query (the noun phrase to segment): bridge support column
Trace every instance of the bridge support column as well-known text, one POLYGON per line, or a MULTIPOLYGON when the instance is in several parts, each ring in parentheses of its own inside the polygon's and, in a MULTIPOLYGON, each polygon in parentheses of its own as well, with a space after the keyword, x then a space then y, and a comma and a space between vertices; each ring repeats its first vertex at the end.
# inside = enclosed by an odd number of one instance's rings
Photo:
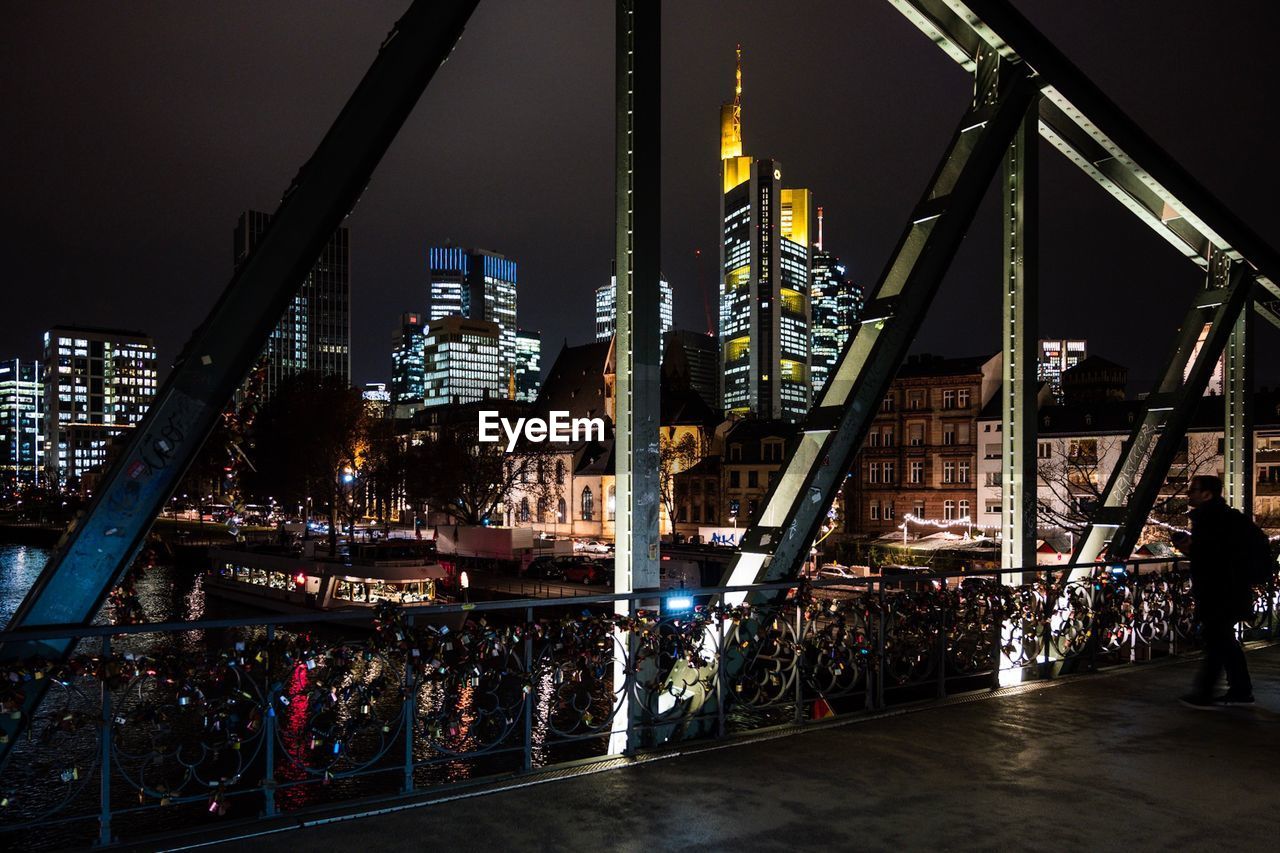
POLYGON ((1037 418, 1038 274, 1038 99, 1034 100, 1008 150, 1003 165, 1003 242, 1004 274, 1002 328, 1001 441, 1001 564, 1003 568, 1026 567, 1033 570, 1036 563, 1037 518, 1037 418))
MULTIPOLYGON (((616 0, 616 230, 615 443, 616 468, 615 593, 659 590, 659 461, 660 251, 660 0, 616 0)), ((609 751, 619 754, 637 747, 635 696, 620 688, 628 678, 625 652, 634 645, 623 631, 615 643, 614 690, 618 701, 609 751)), ((632 613, 637 605, 635 600, 616 605, 620 614, 632 613)))
MULTIPOLYGON (((1224 461, 1224 497, 1229 505, 1251 516, 1253 512, 1254 494, 1252 393, 1253 389, 1252 334, 1253 299, 1249 298, 1235 323, 1225 348, 1223 385, 1225 414, 1223 451, 1224 461)), ((1213 289, 1225 286, 1230 265, 1225 255, 1216 256, 1210 270, 1208 288, 1213 289)))

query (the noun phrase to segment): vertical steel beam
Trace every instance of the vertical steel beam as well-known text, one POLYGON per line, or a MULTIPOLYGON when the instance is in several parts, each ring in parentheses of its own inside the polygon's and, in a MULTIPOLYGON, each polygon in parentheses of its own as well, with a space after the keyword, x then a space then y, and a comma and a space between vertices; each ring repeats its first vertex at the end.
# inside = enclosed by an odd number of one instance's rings
MULTIPOLYGON (((1253 381, 1252 325, 1254 296, 1250 296, 1234 325, 1224 353, 1224 440, 1223 445, 1224 469, 1224 497, 1228 504, 1252 517, 1253 512, 1254 473, 1253 468, 1253 420, 1252 403, 1253 381)), ((1229 265, 1224 254, 1215 255, 1209 271, 1209 288, 1220 287, 1226 284, 1225 278, 1229 265)))
POLYGON ((659 494, 658 461, 660 322, 659 291, 660 145, 660 0, 617 0, 616 239, 617 260, 615 434, 617 527, 615 584, 617 593, 658 589, 659 494))
MULTIPOLYGON (((617 523, 615 529, 615 592, 624 593, 659 589, 659 501, 660 215, 660 0, 617 0, 616 8, 615 241, 616 262, 615 411, 615 479, 617 523)), ((635 713, 622 690, 614 689, 619 699, 610 751, 621 752, 636 747, 635 713)), ((621 653, 614 665, 615 686, 625 683, 628 675, 621 653)), ((625 613, 635 605, 635 599, 617 603, 618 612, 625 613)), ((631 647, 624 633, 616 649, 631 647)))
POLYGON ((1032 570, 1036 563, 1037 507, 1037 405, 1038 279, 1038 99, 1027 112, 1004 160, 1003 213, 1004 275, 1002 324, 1001 548, 1002 568, 1026 567, 1032 570))

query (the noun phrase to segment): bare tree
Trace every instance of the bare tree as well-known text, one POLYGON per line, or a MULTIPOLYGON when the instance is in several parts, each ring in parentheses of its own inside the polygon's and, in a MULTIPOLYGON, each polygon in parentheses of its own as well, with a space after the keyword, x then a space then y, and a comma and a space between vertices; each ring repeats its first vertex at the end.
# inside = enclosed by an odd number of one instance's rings
POLYGON ((550 500, 559 497, 559 486, 550 475, 550 452, 533 446, 508 455, 498 443, 479 442, 476 427, 451 427, 426 436, 421 443, 410 448, 406 475, 406 492, 410 501, 427 504, 461 524, 474 525, 497 519, 498 506, 506 503, 520 484, 524 491, 550 500))
MULTIPOLYGON (((1049 443, 1050 453, 1038 460, 1038 517, 1041 525, 1060 528, 1077 534, 1083 531, 1102 501, 1112 465, 1125 441, 1116 435, 1067 439, 1049 443)), ((1174 460, 1150 516, 1166 524, 1178 525, 1185 521, 1185 485, 1194 476, 1215 473, 1218 455, 1212 435, 1194 434, 1186 439, 1174 460)))
POLYGON ((668 518, 674 520, 676 516, 677 493, 675 475, 694 466, 705 456, 705 442, 700 442, 696 436, 686 432, 678 438, 669 438, 664 431, 660 436, 659 461, 659 480, 660 496, 666 509, 668 518))

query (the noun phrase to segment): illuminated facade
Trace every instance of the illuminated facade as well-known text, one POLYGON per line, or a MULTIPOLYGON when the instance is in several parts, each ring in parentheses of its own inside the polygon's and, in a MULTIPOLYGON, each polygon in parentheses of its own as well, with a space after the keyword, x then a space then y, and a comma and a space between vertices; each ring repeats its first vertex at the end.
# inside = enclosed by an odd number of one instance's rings
POLYGON ((11 359, 0 362, 0 482, 7 486, 18 484, 38 487, 43 479, 44 450, 43 431, 43 396, 41 362, 11 359))
POLYGON ((862 291, 848 277, 846 267, 838 257, 824 248, 823 237, 823 207, 818 207, 818 239, 812 254, 811 277, 812 330, 811 341, 811 385, 815 396, 820 393, 837 364, 862 309, 862 291))
POLYGON ((43 338, 45 472, 50 484, 78 485, 85 474, 107 462, 107 449, 113 438, 142 420, 156 392, 157 379, 155 342, 143 332, 64 326, 51 328, 43 338))
MULTIPOLYGON (((610 284, 602 286, 595 291, 595 336, 597 340, 608 340, 614 335, 616 327, 616 276, 611 276, 610 284)), ((673 326, 673 289, 664 277, 659 279, 660 297, 660 312, 661 334, 666 335, 673 326)))
POLYGON ((720 335, 722 357, 721 400, 729 412, 795 421, 807 414, 812 394, 810 372, 810 334, 811 324, 809 230, 811 203, 809 190, 784 188, 780 161, 743 155, 741 124, 741 68, 740 51, 734 101, 721 107, 722 149, 720 335))
POLYGON ((1060 403, 1063 399, 1061 379, 1063 373, 1085 360, 1087 356, 1087 344, 1086 340, 1042 339, 1039 343, 1037 371, 1038 380, 1048 382, 1055 400, 1060 403))
MULTIPOLYGON (((298 373, 309 371, 350 381, 350 290, 349 231, 340 227, 326 244, 269 338, 263 356, 266 362, 266 372, 261 392, 263 401, 268 400, 283 380, 298 373)), ((250 210, 241 215, 234 233, 234 253, 236 270, 246 261, 266 230, 271 218, 269 214, 250 210)))
POLYGON ((541 332, 518 329, 516 339, 515 393, 514 400, 531 403, 536 401, 541 383, 541 332))
POLYGON ((453 247, 429 248, 429 272, 432 321, 454 316, 495 323, 499 330, 499 346, 497 355, 503 388, 509 390, 517 370, 516 325, 517 301, 517 263, 501 255, 483 250, 453 247))
POLYGON ((391 400, 395 406, 408 405, 421 402, 425 396, 425 318, 419 313, 404 313, 401 318, 401 323, 392 331, 392 379, 389 390, 391 400))
POLYGON ((499 366, 500 328, 496 323, 454 316, 431 321, 426 327, 424 342, 424 405, 428 407, 449 404, 458 404, 507 397, 507 389, 499 366))

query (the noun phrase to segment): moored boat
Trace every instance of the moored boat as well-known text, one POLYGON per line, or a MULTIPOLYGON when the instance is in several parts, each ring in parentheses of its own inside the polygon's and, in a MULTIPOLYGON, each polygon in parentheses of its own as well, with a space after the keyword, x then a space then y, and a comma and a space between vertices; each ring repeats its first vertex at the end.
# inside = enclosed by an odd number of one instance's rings
MULTIPOLYGON (((355 614, 388 603, 414 607, 451 603, 441 594, 441 585, 448 575, 447 568, 436 560, 432 542, 395 541, 372 543, 353 543, 341 555, 307 554, 305 550, 290 546, 222 547, 210 549, 211 568, 205 583, 206 593, 248 605, 286 613, 349 611, 355 614)), ((442 624, 461 624, 466 614, 441 614, 442 624)))

